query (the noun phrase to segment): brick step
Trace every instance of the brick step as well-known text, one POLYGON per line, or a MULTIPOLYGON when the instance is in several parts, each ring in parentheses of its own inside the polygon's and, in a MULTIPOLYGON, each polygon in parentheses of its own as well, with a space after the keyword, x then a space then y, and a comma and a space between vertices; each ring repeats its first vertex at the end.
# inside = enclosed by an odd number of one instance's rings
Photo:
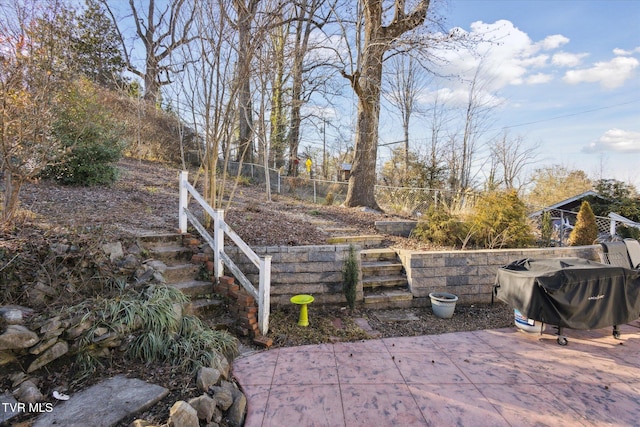
POLYGON ((397 289, 395 290, 381 290, 374 292, 366 292, 364 298, 364 303, 366 308, 407 308, 412 307, 413 294, 407 289, 397 289))
POLYGON ((388 261, 378 261, 374 262, 362 262, 361 266, 363 275, 364 277, 379 276, 403 275, 403 266, 401 263, 388 261))
POLYGON ((169 265, 163 275, 165 279, 168 283, 177 283, 185 281, 192 280, 198 276, 199 271, 203 268, 202 265, 195 264, 191 263, 180 263, 182 264, 169 265))
POLYGON ((407 283, 406 277, 398 275, 393 275, 391 276, 381 276, 363 277, 362 282, 364 289, 381 287, 384 288, 391 288, 403 286, 406 287, 407 283))
POLYGON ((214 293, 213 286, 212 282, 206 281, 191 280, 175 283, 169 283, 168 285, 180 290, 186 295, 190 297, 193 301, 194 300, 199 297, 204 296, 208 296, 214 293))
POLYGON ((397 255, 394 249, 388 248, 376 248, 374 249, 365 249, 361 250, 360 254, 362 262, 368 262, 391 261, 397 261, 397 255))
POLYGON ((184 314, 196 316, 203 317, 212 312, 221 309, 226 309, 223 301, 219 299, 211 298, 206 299, 197 299, 192 301, 184 307, 184 314))

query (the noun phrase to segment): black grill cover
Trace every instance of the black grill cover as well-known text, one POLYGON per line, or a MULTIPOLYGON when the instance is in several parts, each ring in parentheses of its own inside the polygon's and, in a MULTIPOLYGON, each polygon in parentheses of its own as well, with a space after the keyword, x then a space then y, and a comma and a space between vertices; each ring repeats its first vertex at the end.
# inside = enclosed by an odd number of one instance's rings
POLYGON ((529 318, 553 325, 575 329, 595 329, 628 323, 640 317, 640 271, 603 264, 588 260, 576 258, 539 259, 525 259, 516 261, 498 270, 494 287, 494 293, 497 298, 509 304, 529 318))

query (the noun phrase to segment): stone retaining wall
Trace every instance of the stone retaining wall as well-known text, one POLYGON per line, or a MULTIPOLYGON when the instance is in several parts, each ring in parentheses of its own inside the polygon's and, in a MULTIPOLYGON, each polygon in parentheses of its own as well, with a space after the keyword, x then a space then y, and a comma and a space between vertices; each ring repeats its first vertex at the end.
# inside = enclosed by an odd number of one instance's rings
MULTIPOLYGON (((261 257, 268 255, 272 256, 271 265, 271 305, 290 304, 289 300, 291 296, 298 294, 310 294, 314 296, 316 303, 324 304, 328 303, 332 304, 345 303, 345 299, 342 291, 343 273, 342 273, 344 262, 349 253, 349 245, 321 245, 317 246, 305 246, 289 247, 285 246, 271 247, 253 247, 254 252, 261 257)), ((234 247, 225 247, 225 251, 252 283, 258 284, 258 268, 238 249, 234 247)), ((356 301, 363 301, 362 281, 360 276, 356 293, 356 301)), ((360 246, 353 246, 356 250, 356 258, 360 264, 360 246)))
MULTIPOLYGON (((463 251, 400 251, 400 258, 405 267, 410 288, 414 298, 428 300, 429 292, 448 292, 457 295, 461 304, 487 303, 491 301, 492 290, 498 268, 517 260, 527 258, 539 258, 576 257, 600 261, 600 245, 554 248, 485 250, 463 251)), ((420 305, 417 300, 415 305, 420 305)))
MULTIPOLYGON (((600 261, 600 245, 556 248, 455 251, 400 251, 400 258, 405 268, 410 289, 414 297, 413 306, 426 306, 430 304, 428 296, 430 292, 449 292, 458 295, 461 304, 487 303, 491 301, 492 288, 498 268, 519 259, 533 258, 577 257, 600 261)), ((312 294, 317 304, 344 304, 346 301, 342 292, 342 272, 344 261, 348 255, 349 245, 326 245, 322 246, 278 247, 260 247, 252 249, 260 256, 272 255, 271 294, 271 305, 290 304, 289 297, 298 294, 312 294)), ((258 269, 237 248, 227 247, 225 251, 245 274, 252 283, 258 283, 258 269)), ((363 302, 361 273, 357 289, 357 302, 363 302)), ((360 264, 360 248, 356 246, 356 256, 360 264)))

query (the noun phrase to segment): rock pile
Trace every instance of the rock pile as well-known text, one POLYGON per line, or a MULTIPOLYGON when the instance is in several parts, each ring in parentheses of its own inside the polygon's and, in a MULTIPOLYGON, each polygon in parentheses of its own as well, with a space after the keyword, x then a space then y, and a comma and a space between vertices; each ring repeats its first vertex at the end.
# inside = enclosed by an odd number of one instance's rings
MULTIPOLYGON (((54 316, 37 313, 31 308, 14 305, 0 306, 0 368, 11 365, 19 368, 7 378, 11 384, 11 398, 22 404, 45 402, 50 398, 39 387, 38 373, 40 369, 63 357, 72 357, 83 351, 95 358, 109 357, 115 352, 124 351, 137 327, 131 325, 119 324, 104 325, 98 313, 79 313, 69 310, 54 316)), ((210 368, 203 368, 198 375, 198 388, 204 393, 187 401, 179 401, 172 407, 167 426, 198 426, 198 420, 202 420, 209 426, 216 426, 224 417, 229 425, 242 426, 246 404, 246 399, 229 377, 229 363, 223 355, 218 355, 210 368)), ((164 274, 168 267, 161 261, 152 259, 140 260, 141 253, 130 248, 124 251, 120 242, 102 245, 102 252, 110 259, 112 267, 121 273, 134 279, 135 287, 165 283, 164 274)), ((36 289, 38 298, 45 302, 60 290, 44 289, 44 285, 36 289)), ((176 317, 182 318, 182 306, 174 307, 176 317)), ((138 419, 136 426, 151 425, 138 419)), ((70 249, 56 247, 51 250, 67 251, 70 249)), ((62 386, 55 391, 69 392, 62 386)), ((0 423, 6 420, 0 417, 0 423)))
MULTIPOLYGON (((65 355, 70 356, 78 351, 80 339, 92 328, 92 321, 57 316, 44 320, 32 320, 28 322, 29 327, 25 326, 27 319, 33 316, 33 310, 18 306, 1 306, 0 311, 0 319, 6 326, 0 336, 0 366, 19 360, 21 366, 27 366, 26 372, 15 372, 9 376, 12 386, 13 397, 20 403, 32 403, 43 402, 47 399, 38 387, 39 381, 38 377, 32 374, 42 367, 65 355)), ((224 356, 220 355, 210 367, 200 368, 196 378, 196 384, 202 394, 187 401, 178 401, 171 407, 169 419, 163 426, 197 427, 201 419, 210 427, 218 426, 224 418, 229 426, 241 426, 244 421, 246 406, 246 398, 233 382, 230 376, 230 364, 224 356)), ((121 345, 124 337, 105 328, 95 328, 93 335, 93 354, 97 356, 107 354, 121 345)), ((137 420, 131 425, 137 427, 153 425, 143 420, 137 420)), ((57 391, 68 392, 62 389, 57 391)))
POLYGON ((243 426, 247 401, 245 396, 229 378, 229 364, 216 368, 201 368, 198 373, 196 379, 197 388, 203 393, 199 396, 193 397, 187 401, 181 400, 174 403, 171 408, 167 422, 161 425, 154 424, 142 419, 135 420, 129 427, 199 427, 201 420, 208 427, 218 427, 225 419, 226 425, 234 427, 243 426))

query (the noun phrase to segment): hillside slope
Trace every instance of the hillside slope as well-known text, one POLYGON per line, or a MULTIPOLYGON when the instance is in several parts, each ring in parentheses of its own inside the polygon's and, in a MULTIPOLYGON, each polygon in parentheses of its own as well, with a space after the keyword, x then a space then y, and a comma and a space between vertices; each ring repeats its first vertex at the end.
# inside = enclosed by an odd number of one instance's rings
MULTIPOLYGON (((125 158, 119 162, 120 177, 113 186, 77 187, 63 186, 47 181, 24 185, 21 198, 22 208, 35 215, 36 221, 67 228, 98 228, 113 238, 152 233, 176 232, 178 221, 178 169, 164 164, 125 158)), ((233 196, 231 206, 225 214, 226 220, 232 227, 249 245, 256 246, 325 244, 328 238, 336 234, 376 234, 374 224, 376 220, 389 220, 391 216, 361 211, 356 208, 316 205, 291 198, 285 195, 274 194, 271 202, 267 202, 265 193, 260 186, 238 186, 233 196)))

